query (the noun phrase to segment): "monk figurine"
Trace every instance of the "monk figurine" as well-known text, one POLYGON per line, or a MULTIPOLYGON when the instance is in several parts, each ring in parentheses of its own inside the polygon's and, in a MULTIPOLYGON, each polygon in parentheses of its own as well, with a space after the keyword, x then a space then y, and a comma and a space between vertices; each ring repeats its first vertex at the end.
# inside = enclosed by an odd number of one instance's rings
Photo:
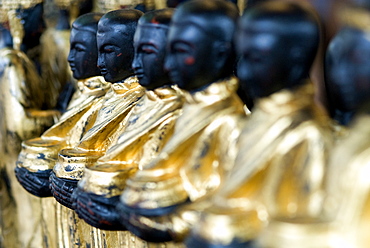
POLYGON ((97 36, 98 54, 98 66, 106 81, 112 83, 112 87, 106 94, 94 120, 90 120, 91 126, 81 138, 80 141, 74 148, 64 149, 59 152, 59 157, 50 178, 51 182, 51 188, 53 195, 58 202, 67 207, 72 208, 71 195, 82 175, 84 167, 95 163, 97 159, 103 155, 109 146, 115 143, 120 133, 125 127, 132 109, 144 94, 144 88, 139 85, 138 80, 133 71, 131 65, 134 55, 133 38, 136 28, 138 20, 141 16, 142 12, 132 9, 110 11, 99 20, 97 36))
POLYGON ((30 55, 39 45, 44 26, 43 17, 43 6, 42 1, 7 1, 2 3, 0 7, 1 15, 0 27, 1 32, 0 51, 0 83, 1 91, 0 102, 1 124, 1 182, 1 221, 0 232, 4 247, 24 247, 28 246, 41 247, 44 241, 44 235, 40 221, 41 211, 38 206, 38 199, 31 196, 16 182, 14 171, 15 163, 23 140, 39 136, 46 128, 50 127, 59 116, 59 111, 47 110, 45 107, 48 100, 44 98, 42 90, 45 85, 39 74, 38 65, 30 55))
POLYGON ((169 73, 172 82, 177 84, 180 88, 186 91, 183 112, 175 124, 174 133, 157 157, 143 165, 135 174, 128 179, 121 198, 120 209, 122 219, 128 229, 144 240, 156 242, 168 241, 174 239, 170 234, 176 232, 170 222, 158 223, 154 220, 164 219, 178 208, 190 202, 194 202, 217 189, 229 170, 229 165, 234 157, 234 146, 240 130, 240 120, 245 117, 243 103, 236 94, 238 82, 233 76, 233 70, 235 58, 232 41, 237 20, 239 15, 236 6, 229 2, 221 0, 209 0, 201 1, 195 0, 183 4, 175 12, 169 30, 165 68, 169 73))
POLYGON ((313 233, 327 243, 327 247, 339 247, 330 244, 343 244, 347 247, 367 247, 370 241, 368 234, 370 220, 369 209, 370 181, 366 176, 369 169, 370 153, 370 144, 368 139, 370 132, 369 126, 370 122, 370 72, 366 69, 370 64, 368 59, 370 54, 369 25, 370 10, 354 8, 344 8, 346 14, 341 17, 343 27, 336 35, 331 42, 327 52, 328 58, 326 68, 328 73, 327 78, 333 99, 337 101, 335 107, 346 113, 351 113, 348 126, 348 135, 338 142, 331 155, 327 174, 328 198, 327 210, 323 216, 327 220, 325 228, 313 233))
POLYGON ((132 65, 141 85, 146 88, 146 93, 134 108, 128 120, 128 124, 115 145, 107 150, 106 154, 98 160, 96 164, 85 168, 84 174, 74 194, 76 201, 75 209, 79 216, 93 226, 103 229, 124 229, 120 222, 116 207, 119 201, 119 197, 125 185, 125 178, 129 177, 144 165, 156 157, 173 133, 174 125, 181 112, 183 101, 183 95, 180 89, 173 85, 163 67, 164 63, 168 27, 173 13, 173 9, 164 9, 146 13, 139 20, 134 39, 135 55, 132 65))
POLYGON ((233 169, 228 178, 217 193, 212 197, 211 206, 205 209, 187 242, 187 247, 247 247, 256 237, 267 222, 268 218, 282 221, 301 222, 308 221, 319 216, 323 212, 324 192, 324 180, 328 155, 333 139, 328 118, 325 112, 314 103, 314 90, 308 76, 319 45, 320 36, 319 22, 314 11, 304 6, 287 2, 270 1, 248 9, 241 18, 236 37, 236 47, 241 59, 238 66, 238 74, 242 86, 255 101, 255 107, 238 140, 238 152, 233 169), (221 227, 225 232, 217 232, 221 227))

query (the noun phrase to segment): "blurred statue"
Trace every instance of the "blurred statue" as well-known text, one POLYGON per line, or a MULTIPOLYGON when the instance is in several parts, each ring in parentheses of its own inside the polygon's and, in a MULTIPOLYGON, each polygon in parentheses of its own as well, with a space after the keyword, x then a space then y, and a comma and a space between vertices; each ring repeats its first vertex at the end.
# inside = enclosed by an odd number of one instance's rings
MULTIPOLYGON (((205 209, 201 215, 201 220, 194 228, 191 236, 187 241, 187 247, 248 247, 270 218, 271 223, 279 222, 298 223, 317 218, 324 212, 324 183, 328 154, 332 144, 332 135, 328 119, 323 110, 315 106, 313 85, 308 78, 309 72, 317 51, 320 39, 318 18, 312 10, 294 3, 275 1, 270 1, 247 10, 240 21, 236 37, 236 48, 241 57, 237 71, 243 88, 256 101, 251 116, 241 133, 238 143, 238 154, 229 177, 212 198, 210 206, 205 209)), ((276 243, 265 237, 266 245, 261 247, 274 247, 276 243)), ((273 231, 274 226, 270 224, 269 228, 273 231)))
POLYGON ((175 239, 183 235, 171 221, 165 218, 180 207, 195 201, 213 192, 224 178, 230 169, 229 165, 234 158, 234 146, 240 130, 240 120, 245 117, 242 103, 236 93, 238 85, 237 81, 232 75, 235 62, 235 56, 232 43, 238 11, 234 4, 221 0, 207 0, 203 1, 190 1, 180 6, 174 14, 169 31, 165 68, 169 73, 172 82, 177 84, 181 89, 186 90, 183 113, 176 122, 174 133, 156 158, 143 164, 142 168, 129 178, 121 198, 120 209, 123 220, 129 230, 145 240, 159 242, 175 239), (160 221, 164 219, 164 223, 156 222, 157 218, 160 221))
MULTIPOLYGON (((366 52, 369 52, 368 40, 364 37, 366 33, 360 30, 352 28, 343 28, 333 39, 329 45, 326 55, 326 85, 328 93, 328 98, 332 111, 333 118, 341 125, 348 125, 351 121, 358 110, 364 98, 366 98, 369 94, 366 83, 367 83, 366 79, 368 73, 367 66, 367 56, 366 52)), ((364 12, 357 10, 356 15, 364 12)))
POLYGON ((348 136, 339 142, 331 154, 327 181, 329 196, 328 218, 330 222, 326 224, 327 231, 321 230, 320 234, 325 237, 328 244, 334 235, 336 240, 335 244, 344 244, 340 247, 353 247, 362 248, 367 247, 370 241, 368 234, 370 219, 369 211, 370 181, 366 176, 369 169, 370 153, 369 135, 370 129, 368 125, 370 121, 370 74, 366 68, 370 65, 369 54, 370 56, 369 23, 370 11, 362 9, 346 8, 347 14, 342 16, 343 27, 333 39, 328 51, 329 63, 327 64, 328 76, 331 80, 327 83, 332 85, 331 94, 338 102, 336 107, 346 113, 351 113, 348 128, 348 136), (334 72, 340 74, 334 76, 334 72))
POLYGON ((132 66, 142 86, 146 88, 146 93, 134 108, 129 118, 128 123, 118 140, 117 144, 107 150, 106 154, 98 160, 96 164, 85 168, 84 174, 74 196, 76 200, 76 211, 82 219, 93 226, 103 229, 125 229, 124 225, 120 222, 116 207, 119 201, 119 197, 125 185, 125 178, 129 177, 144 165, 156 157, 173 133, 174 125, 181 112, 183 97, 181 90, 171 84, 167 73, 163 69, 168 28, 173 13, 173 9, 163 9, 146 13, 139 20, 134 38, 135 56, 132 66))
POLYGON ((0 81, 1 93, 0 100, 1 126, 1 155, 2 159, 1 166, 1 224, 0 231, 4 247, 24 247, 28 246, 41 247, 44 242, 44 237, 46 240, 50 237, 45 233, 39 220, 42 214, 39 208, 39 200, 26 193, 16 182, 14 171, 16 159, 21 148, 21 142, 39 135, 47 128, 52 125, 59 115, 59 111, 44 110, 49 99, 45 99, 43 90, 46 82, 42 80, 39 74, 38 62, 33 55, 37 49, 44 26, 42 17, 43 11, 42 1, 3 1, 0 8, 1 14, 0 30, 1 34, 0 49, 0 81))
POLYGON ((67 59, 69 51, 70 29, 70 22, 75 20, 80 15, 90 12, 92 8, 91 0, 55 0, 55 6, 58 8, 57 19, 54 27, 48 27, 41 37, 41 48, 42 48, 40 61, 41 65, 41 75, 46 82, 50 82, 45 86, 49 87, 43 90, 45 93, 45 98, 49 99, 48 108, 55 108, 63 112, 65 111, 76 87, 76 83, 69 68, 67 59))

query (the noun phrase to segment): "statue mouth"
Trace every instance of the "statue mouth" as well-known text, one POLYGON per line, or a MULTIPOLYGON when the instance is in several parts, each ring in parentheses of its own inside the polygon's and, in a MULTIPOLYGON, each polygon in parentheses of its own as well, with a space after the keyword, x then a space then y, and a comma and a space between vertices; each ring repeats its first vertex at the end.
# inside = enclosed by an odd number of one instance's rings
POLYGON ((142 72, 137 72, 139 73, 135 73, 135 74, 138 79, 142 79, 144 77, 144 73, 142 72))
POLYGON ((100 69, 101 75, 103 75, 103 76, 107 74, 108 74, 108 70, 106 69, 100 69))

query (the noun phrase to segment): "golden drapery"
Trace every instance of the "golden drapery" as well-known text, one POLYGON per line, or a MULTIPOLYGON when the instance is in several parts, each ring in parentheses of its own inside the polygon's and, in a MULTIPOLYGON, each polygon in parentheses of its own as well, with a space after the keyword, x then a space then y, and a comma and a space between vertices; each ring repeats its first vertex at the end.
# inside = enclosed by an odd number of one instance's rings
POLYGON ((62 149, 68 147, 73 147, 78 144, 81 138, 85 133, 93 124, 96 118, 96 114, 102 105, 104 95, 111 87, 110 83, 106 83, 101 75, 83 80, 78 80, 78 86, 66 111, 61 117, 59 121, 43 133, 41 137, 25 141, 22 145, 23 147, 18 159, 18 165, 27 169, 32 172, 43 170, 53 169, 57 159, 58 152, 62 149))
POLYGON ((153 91, 147 91, 143 97, 134 108, 128 120, 127 126, 118 139, 117 144, 108 149, 105 155, 98 160, 93 166, 84 169, 89 173, 83 177, 79 185, 82 188, 86 191, 106 197, 116 196, 121 194, 125 184, 125 178, 129 177, 145 164, 155 158, 173 134, 175 122, 182 112, 183 98, 183 92, 175 86, 158 88, 153 91))
POLYGON ((92 164, 100 157, 104 155, 105 151, 112 145, 116 143, 118 138, 126 126, 130 115, 133 108, 143 95, 145 90, 139 85, 136 77, 130 77, 122 83, 117 83, 113 84, 110 90, 105 95, 101 106, 97 113, 95 120, 91 128, 89 128, 81 139, 78 145, 73 148, 60 150, 59 158, 54 168, 54 171, 57 177, 62 178, 76 180, 80 180, 85 166, 92 164))
POLYGON ((344 245, 340 247, 367 247, 370 241, 368 231, 370 228, 370 213, 369 209, 370 203, 370 181, 368 177, 370 168, 370 129, 368 125, 370 124, 370 114, 361 114, 355 118, 349 129, 348 136, 338 143, 331 155, 327 182, 329 195, 330 211, 328 216, 331 221, 331 231, 336 232, 336 238, 344 245))

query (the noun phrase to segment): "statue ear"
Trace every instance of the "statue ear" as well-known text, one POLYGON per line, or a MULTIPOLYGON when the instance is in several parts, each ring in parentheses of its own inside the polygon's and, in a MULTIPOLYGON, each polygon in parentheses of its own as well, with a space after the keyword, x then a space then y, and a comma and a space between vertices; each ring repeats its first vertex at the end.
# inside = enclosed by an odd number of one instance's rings
POLYGON ((230 55, 231 49, 231 44, 230 42, 220 41, 215 41, 213 45, 212 54, 213 52, 213 60, 212 62, 216 64, 216 67, 214 67, 218 70, 220 70, 224 67, 227 62, 230 55))

